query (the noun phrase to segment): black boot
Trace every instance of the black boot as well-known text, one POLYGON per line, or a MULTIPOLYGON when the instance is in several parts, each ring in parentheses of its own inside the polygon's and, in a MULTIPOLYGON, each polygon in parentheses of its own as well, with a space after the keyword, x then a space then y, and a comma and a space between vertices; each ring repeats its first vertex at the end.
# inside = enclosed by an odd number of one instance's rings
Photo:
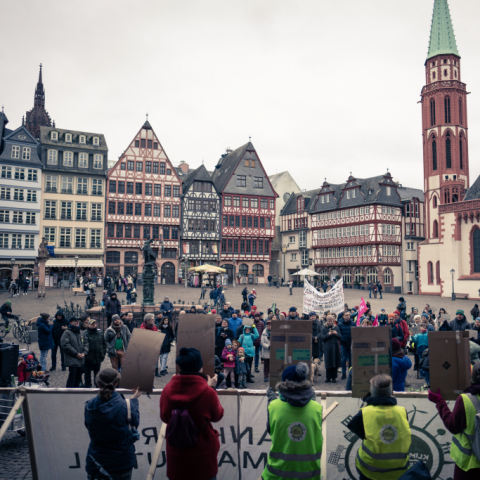
POLYGON ((160 377, 163 376, 159 373, 158 368, 158 366, 155 370, 155 375, 156 377, 160 377))
POLYGON ((48 371, 55 371, 56 369, 57 368, 52 366, 50 370, 48 371))

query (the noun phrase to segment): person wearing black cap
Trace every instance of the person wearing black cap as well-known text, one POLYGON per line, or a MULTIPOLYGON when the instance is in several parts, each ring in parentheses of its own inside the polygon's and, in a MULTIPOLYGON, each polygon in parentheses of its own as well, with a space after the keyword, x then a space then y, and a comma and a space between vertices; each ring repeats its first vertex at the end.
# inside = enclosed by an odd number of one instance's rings
MULTIPOLYGON (((192 475, 192 466, 194 467, 196 480, 209 480, 215 477, 218 472, 217 456, 220 448, 218 434, 212 426, 212 422, 218 422, 223 418, 224 410, 219 401, 215 388, 217 381, 217 375, 211 378, 203 373, 203 361, 200 353, 197 349, 182 347, 175 362, 180 368, 180 374, 173 377, 163 390, 160 399, 160 417, 162 421, 168 424, 176 414, 174 410, 186 410, 198 430, 197 443, 187 449, 170 445, 168 426, 166 447, 167 467, 166 475, 171 480, 191 479, 192 475)), ((174 422, 172 422, 172 436, 176 433, 173 429, 174 422)))
POLYGON ((110 295, 110 299, 107 300, 105 307, 105 311, 107 318, 107 325, 109 328, 112 322, 112 316, 115 315, 121 315, 121 306, 120 302, 117 297, 117 295, 114 291, 110 295))
POLYGON ((297 311, 296 307, 290 307, 289 312, 289 316, 288 314, 287 320, 300 320, 300 318, 297 312, 297 311))

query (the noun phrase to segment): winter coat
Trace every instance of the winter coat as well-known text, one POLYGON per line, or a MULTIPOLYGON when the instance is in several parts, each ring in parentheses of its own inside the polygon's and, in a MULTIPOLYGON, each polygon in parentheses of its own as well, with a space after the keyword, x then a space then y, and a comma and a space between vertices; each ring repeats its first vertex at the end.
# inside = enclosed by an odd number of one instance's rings
POLYGON ((440 331, 451 331, 452 329, 450 325, 447 320, 443 320, 445 321, 440 325, 439 330, 440 331))
MULTIPOLYGON (((105 332, 104 336, 107 347, 107 352, 109 357, 116 357, 115 345, 117 337, 117 333, 111 325, 105 332)), ((123 349, 126 353, 131 336, 131 334, 128 328, 122 323, 120 333, 123 343, 123 349)))
POLYGON ((386 326, 388 321, 388 316, 385 314, 379 314, 378 317, 378 321, 380 326, 386 326))
POLYGON ((235 368, 236 352, 232 347, 229 351, 227 347, 224 347, 221 357, 224 363, 224 367, 227 368, 235 368), (228 360, 228 356, 232 356, 234 360, 228 360))
POLYGON ((236 332, 238 327, 242 325, 242 319, 238 317, 235 320, 233 317, 228 319, 229 328, 232 332, 236 332))
POLYGON ((38 344, 40 350, 49 350, 54 348, 54 343, 52 335, 53 324, 49 325, 48 320, 44 320, 42 317, 38 317, 36 324, 38 329, 38 344))
MULTIPOLYGON (((102 401, 98 395, 85 403, 85 422, 90 438, 86 461, 86 472, 92 475, 96 469, 90 455, 111 474, 132 469, 136 465, 135 448, 133 443, 129 440, 131 436, 127 420, 128 416, 127 405, 123 396, 114 390, 110 401, 102 401)), ((140 419, 138 399, 130 399, 131 413, 131 425, 138 429, 140 419)))
POLYGON ((271 342, 269 333, 272 332, 266 329, 262 331, 261 340, 261 345, 262 349, 261 352, 261 357, 264 359, 270 359, 270 342, 271 342))
POLYGON ((175 337, 173 330, 170 326, 169 328, 161 328, 158 330, 160 333, 164 333, 165 335, 161 348, 160 354, 163 354, 170 353, 171 349, 171 343, 174 341, 175 337))
POLYGON ((255 324, 259 337, 255 340, 255 347, 260 346, 261 341, 260 343, 262 333, 265 327, 265 325, 264 321, 260 320, 255 321, 255 319, 253 323, 255 324))
POLYGON ((350 320, 347 324, 345 321, 339 323, 337 326, 341 334, 341 345, 349 349, 351 348, 351 342, 352 340, 351 335, 351 331, 352 327, 356 327, 356 323, 354 321, 350 320))
POLYGON ((319 358, 322 352, 321 333, 323 326, 323 321, 316 319, 312 324, 312 358, 319 358), (317 342, 314 341, 314 338, 317 338, 317 342))
POLYGON ((222 318, 222 320, 226 319, 228 321, 232 316, 232 311, 230 311, 230 309, 225 310, 223 308, 219 313, 222 318))
POLYGON ((163 301, 160 307, 160 309, 164 315, 171 315, 171 312, 172 314, 174 308, 172 303, 171 302, 167 302, 163 301))
POLYGON ((238 338, 241 344, 245 351, 245 355, 251 357, 255 357, 255 341, 259 336, 257 329, 254 327, 251 328, 251 333, 247 334, 245 332, 246 325, 243 329, 243 334, 238 338))
POLYGON ((231 341, 233 341, 234 337, 234 333, 231 329, 227 328, 226 331, 223 327, 219 327, 216 329, 215 346, 215 351, 218 356, 221 357, 222 355, 223 350, 225 346, 225 342, 227 338, 231 341), (227 336, 222 336, 222 334, 224 334, 227 336))
POLYGON ((331 328, 324 326, 321 333, 321 336, 323 344, 323 349, 325 361, 325 369, 336 368, 340 367, 341 363, 341 359, 340 348, 339 343, 342 339, 341 333, 337 325, 331 328), (334 329, 337 333, 337 335, 330 335, 329 331, 334 329))
POLYGON ((85 357, 85 363, 91 365, 97 364, 101 364, 105 357, 107 349, 105 340, 102 331, 98 329, 93 330, 89 328, 81 335, 88 337, 87 340, 89 348, 88 353, 85 357))
POLYGON ((132 321, 125 321, 124 324, 128 329, 131 332, 129 333, 133 333, 133 329, 136 328, 136 324, 134 319, 130 320, 132 321))
POLYGON ((174 376, 164 388, 160 400, 160 417, 162 421, 168 424, 171 418, 173 410, 181 408, 187 409, 193 421, 199 430, 197 444, 187 449, 172 447, 166 440, 166 457, 167 467, 166 476, 172 480, 180 480, 192 478, 192 466, 194 466, 196 480, 208 480, 216 476, 218 472, 217 456, 220 448, 218 433, 212 426, 212 422, 218 422, 223 418, 224 410, 219 401, 217 394, 214 389, 209 387, 205 378, 200 375, 184 375, 180 374, 174 376))
POLYGON ((112 316, 116 314, 121 315, 121 304, 117 297, 114 301, 112 298, 109 298, 106 303, 105 308, 105 312, 107 316, 112 316))
POLYGON ((65 362, 65 367, 81 367, 85 362, 85 357, 78 359, 77 354, 83 354, 87 355, 89 350, 88 337, 84 338, 80 329, 76 330, 69 326, 68 330, 65 330, 61 338, 60 344, 64 352, 65 362))
POLYGON ((409 357, 406 354, 403 358, 392 356, 392 372, 393 390, 397 392, 401 392, 405 391, 405 381, 407 376, 408 370, 412 367, 412 363, 409 357))
POLYGON ((61 328, 64 327, 68 327, 69 324, 65 318, 63 311, 63 310, 59 309, 55 315, 55 319, 53 321, 53 327, 52 334, 53 340, 55 345, 58 345, 63 334, 65 330, 61 328), (56 317, 60 314, 62 318, 58 321, 56 317))
POLYGON ((404 338, 404 334, 403 332, 401 323, 396 323, 398 324, 394 324, 392 328, 391 326, 391 337, 393 338, 397 338, 401 344, 404 338))
POLYGON ((460 320, 455 319, 450 322, 450 326, 453 332, 454 331, 464 331, 471 328, 471 324, 467 321, 465 316, 463 316, 463 319, 459 321, 460 320))
POLYGON ((470 348, 470 356, 471 362, 476 363, 480 361, 480 346, 476 343, 471 341, 469 342, 470 348))
POLYGON ((248 293, 248 291, 246 287, 242 290, 241 294, 244 299, 247 299, 248 293))
POLYGON ((10 316, 8 314, 12 312, 12 310, 11 306, 4 303, 0 308, 0 313, 2 316, 4 315, 8 317, 10 316))
POLYGON ((245 360, 242 362, 237 356, 236 361, 235 370, 235 374, 240 375, 245 375, 248 373, 248 369, 246 360, 245 360))
POLYGON ((412 339, 417 349, 421 348, 420 347, 424 348, 428 348, 428 331, 424 333, 420 333, 413 336, 412 339))
POLYGON ((140 329, 148 330, 151 331, 158 332, 158 330, 156 326, 154 325, 151 327, 150 327, 144 322, 141 323, 140 329))
POLYGON ((470 313, 472 316, 474 320, 480 315, 480 311, 479 308, 474 306, 471 310, 470 313))
POLYGON ((408 325, 405 320, 401 319, 400 319, 398 323, 400 324, 404 335, 403 341, 400 341, 400 343, 402 348, 406 348, 405 347, 409 338, 409 330, 408 325))

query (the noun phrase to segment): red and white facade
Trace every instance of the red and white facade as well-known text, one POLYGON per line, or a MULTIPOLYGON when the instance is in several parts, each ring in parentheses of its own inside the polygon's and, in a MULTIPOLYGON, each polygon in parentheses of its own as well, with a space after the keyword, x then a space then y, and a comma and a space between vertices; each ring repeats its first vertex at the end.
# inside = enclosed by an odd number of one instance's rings
POLYGON ((107 182, 106 215, 107 223, 105 243, 106 247, 105 267, 107 272, 125 275, 135 272, 142 273, 143 267, 143 260, 140 250, 144 240, 148 238, 155 238, 154 249, 158 250, 157 267, 158 275, 163 283, 176 283, 178 279, 178 271, 181 207, 182 182, 147 120, 115 165, 107 174, 107 182))

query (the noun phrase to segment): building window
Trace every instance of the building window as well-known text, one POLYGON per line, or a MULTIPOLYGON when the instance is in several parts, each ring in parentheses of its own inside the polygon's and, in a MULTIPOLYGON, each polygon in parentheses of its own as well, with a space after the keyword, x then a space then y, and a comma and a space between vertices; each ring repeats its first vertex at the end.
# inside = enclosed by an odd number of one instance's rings
POLYGON ((48 200, 46 201, 45 202, 45 211, 44 216, 45 214, 45 219, 56 219, 56 201, 52 201, 48 200))
POLYGON ((172 217, 175 218, 179 218, 179 206, 177 205, 173 205, 172 212, 172 217))
POLYGON ((10 221, 9 216, 10 212, 5 210, 0 210, 0 223, 9 223, 10 221))
POLYGON ((52 131, 51 134, 51 140, 53 140, 57 141, 58 139, 58 132, 56 132, 52 131))
MULTIPOLYGON (((300 231, 299 234, 299 247, 306 247, 306 232, 304 231, 300 231)), ((294 239, 296 238, 294 237, 293 237, 294 239)))
POLYGON ((142 214, 142 204, 140 203, 136 203, 135 206, 135 215, 137 216, 141 216, 142 214))
POLYGON ((93 137, 93 145, 98 146, 99 146, 99 137, 93 137))
POLYGON ((254 264, 252 269, 254 277, 263 277, 264 275, 264 269, 263 265, 259 264, 254 264))
POLYGON ((58 163, 58 152, 55 150, 48 150, 47 164, 52 165, 57 165, 58 163))
POLYGON ((2 166, 2 169, 1 178, 11 179, 12 177, 12 173, 11 167, 2 166))
POLYGON ((386 192, 387 196, 391 196, 391 187, 389 186, 386 187, 386 192))
POLYGON ((78 162, 78 166, 82 168, 88 168, 88 154, 84 153, 79 153, 78 162))
MULTIPOLYGON (((179 198, 180 196, 180 186, 178 185, 173 185, 173 197, 179 198)), ((209 183, 208 185, 210 185, 209 183)))
POLYGON ((224 198, 224 206, 231 206, 232 204, 232 197, 228 196, 227 196, 225 197, 224 198))
POLYGON ((171 206, 169 205, 165 205, 164 208, 164 216, 168 218, 172 217, 171 216, 171 206))
POLYGON ((81 144, 85 144, 86 142, 86 136, 84 135, 80 135, 79 138, 79 143, 81 144))
POLYGON ((428 284, 432 284, 434 283, 433 274, 433 264, 432 262, 428 262, 427 265, 428 283, 428 284))
POLYGON ((96 169, 102 169, 103 165, 103 155, 95 154, 94 157, 94 161, 93 168, 96 169))
POLYGON ((291 261, 296 261, 297 254, 296 253, 292 253, 291 256, 291 261))
POLYGON ((136 171, 138 172, 142 172, 143 170, 143 162, 136 162, 136 171))
POLYGON ((108 224, 107 225, 107 237, 110 238, 114 238, 115 234, 115 224, 110 224, 112 223, 108 224))
POLYGON ((90 248, 101 248, 101 229, 92 229, 91 232, 90 248))
POLYGON ((165 174, 165 163, 161 162, 160 163, 160 174, 163 175, 165 174))
POLYGON ((73 192, 73 177, 62 177, 62 187, 61 189, 62 193, 67 194, 72 194, 73 192))
POLYGON ((118 251, 107 251, 106 254, 106 262, 109 263, 120 263, 120 252, 118 251))
POLYGON ((236 186, 239 187, 246 187, 246 176, 244 175, 237 175, 236 180, 236 186))
POLYGON ((132 264, 136 264, 137 262, 138 257, 136 252, 125 252, 125 263, 132 264))
POLYGON ((68 167, 72 167, 73 165, 73 152, 65 151, 63 154, 63 165, 68 167))
POLYGON ((86 248, 86 229, 82 228, 78 229, 77 227, 75 234, 75 247, 78 248, 86 248))
POLYGON ((160 205, 156 204, 154 206, 154 210, 153 210, 155 218, 156 217, 160 217, 161 213, 159 212, 161 212, 160 205))
POLYGON ((451 144, 450 135, 451 134, 447 133, 446 138, 446 145, 445 143, 446 149, 446 168, 452 168, 451 153, 451 144))
POLYGON ((459 155, 460 165, 460 169, 463 169, 463 144, 462 137, 460 137, 459 144, 459 155))
POLYGON ((92 186, 92 195, 102 195, 103 187, 103 181, 99 179, 93 179, 92 186))
POLYGON ((28 172, 27 180, 36 182, 37 180, 37 170, 35 170, 29 169, 28 172))
POLYGON ((110 180, 109 183, 109 193, 116 193, 116 181, 110 180))
POLYGON ((263 177, 254 177, 254 188, 263 188, 263 177))
POLYGON ((14 189, 14 196, 13 200, 18 201, 24 201, 24 190, 22 189, 14 189))
POLYGON ((118 181, 118 193, 120 194, 124 194, 125 192, 125 182, 123 181, 118 181))
POLYGON ((25 178, 25 169, 23 168, 17 168, 16 166, 15 171, 14 178, 18 180, 24 180, 25 178))
POLYGON ((31 148, 29 147, 24 147, 23 150, 22 155, 22 159, 25 160, 30 160, 31 154, 31 148))
POLYGON ((152 214, 152 205, 150 204, 145 204, 145 216, 151 216, 152 214))
POLYGON ((9 200, 11 199, 10 188, 1 187, 0 192, 0 199, 3 200, 9 200))
POLYGON ((45 241, 50 244, 55 244, 55 228, 53 227, 45 227, 44 229, 44 233, 45 241))
POLYGON ((437 261, 436 264, 436 284, 439 285, 440 285, 441 280, 440 277, 440 261, 437 261))
POLYGON ((115 214, 116 212, 116 202, 112 201, 109 201, 108 206, 108 213, 111 214, 115 214))
POLYGON ((433 238, 438 238, 438 223, 436 219, 433 223, 433 232, 432 234, 433 238))
POLYGON ((363 275, 361 270, 357 269, 355 272, 355 283, 357 284, 361 284, 363 283, 362 279, 363 275))
POLYGON ((123 236, 123 224, 117 224, 116 227, 116 237, 118 238, 122 238, 123 236))
POLYGON ((171 185, 165 185, 164 188, 164 196, 167 197, 171 197, 171 185))
POLYGON ((371 283, 372 282, 376 283, 378 278, 377 277, 377 270, 372 268, 367 271, 367 283, 371 283))
POLYGON ((72 134, 68 133, 66 133, 65 136, 65 142, 70 143, 72 142, 72 134))
POLYGON ((140 238, 140 225, 134 225, 134 238, 140 238))
POLYGON ((170 238, 170 227, 168 226, 164 226, 163 229, 163 239, 165 240, 169 240, 170 238))
POLYGON ((431 99, 430 104, 430 110, 431 122, 431 126, 434 126, 436 122, 435 121, 435 100, 433 99, 431 99))
POLYGON ((135 184, 135 194, 138 195, 142 195, 142 191, 143 189, 142 184, 143 183, 137 182, 135 184))
POLYGON ((12 243, 11 248, 14 249, 21 249, 22 247, 22 235, 20 234, 12 234, 12 243))
POLYGON ((58 245, 62 248, 70 248, 71 246, 71 228, 60 228, 60 245, 58 245))
POLYGON ((102 204, 98 203, 92 203, 92 216, 91 220, 94 221, 101 221, 102 219, 102 204))
POLYGON ((20 157, 20 146, 12 146, 11 157, 14 159, 19 159, 20 157))
POLYGON ((31 224, 32 225, 36 224, 36 213, 30 212, 26 212, 26 219, 25 223, 27 224, 31 224))
POLYGON ((61 204, 61 219, 64 220, 71 220, 72 218, 72 202, 66 202, 62 201, 61 204))
POLYGON ((127 161, 127 170, 129 171, 133 171, 134 169, 134 162, 132 161, 127 161))
POLYGON ((386 269, 385 271, 384 269, 384 284, 389 285, 391 284, 391 279, 392 273, 390 269, 386 269))
POLYGON ((349 285, 351 284, 351 270, 347 269, 345 269, 342 274, 344 284, 349 285))
POLYGON ((437 169, 437 149, 436 142, 437 141, 433 140, 432 145, 432 167, 435 172, 437 169))
POLYGON ((444 101, 445 117, 445 123, 451 123, 450 106, 450 99, 449 97, 445 97, 444 101))
POLYGON ((301 257, 302 255, 301 261, 303 266, 310 264, 309 263, 309 251, 307 250, 305 250, 301 252, 301 257))

